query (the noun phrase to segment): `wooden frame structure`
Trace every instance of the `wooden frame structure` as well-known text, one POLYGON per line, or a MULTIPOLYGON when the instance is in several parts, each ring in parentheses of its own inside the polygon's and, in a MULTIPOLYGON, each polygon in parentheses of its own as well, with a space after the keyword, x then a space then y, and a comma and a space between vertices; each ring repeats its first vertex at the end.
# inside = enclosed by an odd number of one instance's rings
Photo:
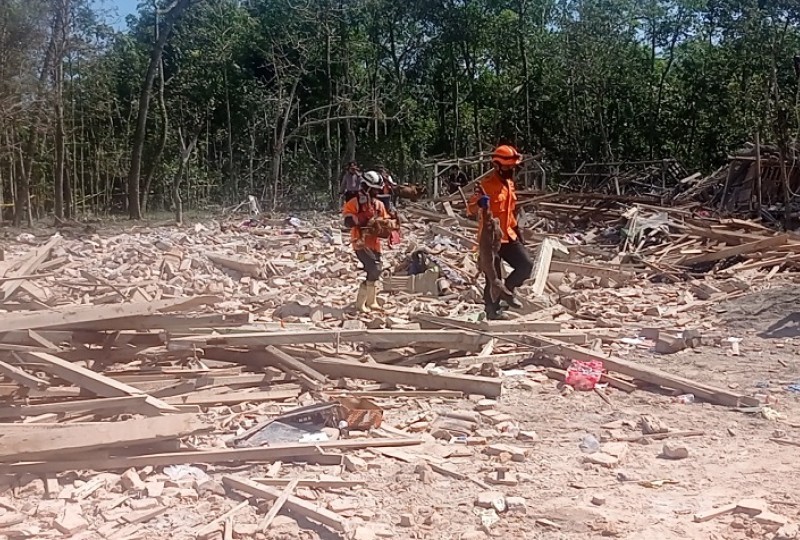
MULTIPOLYGON (((475 155, 462 158, 440 160, 423 165, 427 168, 432 168, 431 185, 428 186, 434 200, 442 196, 442 185, 444 177, 453 167, 458 166, 467 172, 471 181, 492 169, 491 152, 482 152, 475 155)), ((526 156, 517 177, 517 184, 526 188, 533 187, 542 191, 546 190, 546 173, 540 162, 533 157, 526 156)))

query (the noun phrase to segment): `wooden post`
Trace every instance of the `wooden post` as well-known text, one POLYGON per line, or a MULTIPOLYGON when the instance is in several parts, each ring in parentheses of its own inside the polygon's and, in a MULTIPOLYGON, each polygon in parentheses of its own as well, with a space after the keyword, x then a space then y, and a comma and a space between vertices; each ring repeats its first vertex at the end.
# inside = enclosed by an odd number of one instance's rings
POLYGON ((762 206, 762 172, 761 155, 760 134, 760 130, 757 129, 755 135, 756 161, 756 202, 757 206, 756 211, 760 218, 762 206))

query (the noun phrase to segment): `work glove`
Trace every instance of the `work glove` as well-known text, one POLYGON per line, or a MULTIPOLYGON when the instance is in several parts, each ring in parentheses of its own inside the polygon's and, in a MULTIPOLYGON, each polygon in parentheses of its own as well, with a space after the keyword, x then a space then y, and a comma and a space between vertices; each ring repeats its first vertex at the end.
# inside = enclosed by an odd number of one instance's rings
POLYGON ((361 212, 355 215, 355 220, 357 227, 364 227, 368 225, 373 216, 371 212, 361 212))
POLYGON ((478 201, 478 206, 483 209, 485 209, 489 208, 490 198, 486 195, 481 196, 478 201))

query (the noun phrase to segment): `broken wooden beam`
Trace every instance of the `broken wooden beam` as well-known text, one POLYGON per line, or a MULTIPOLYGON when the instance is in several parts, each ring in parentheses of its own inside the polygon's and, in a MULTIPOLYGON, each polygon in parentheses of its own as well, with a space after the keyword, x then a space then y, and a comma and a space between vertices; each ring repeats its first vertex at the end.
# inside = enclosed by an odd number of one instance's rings
POLYGON ((267 357, 275 362, 279 368, 291 375, 297 376, 301 384, 309 391, 316 391, 320 389, 322 384, 327 383, 327 377, 317 371, 307 364, 295 358, 274 346, 267 346, 266 351, 267 357))
POLYGON ((772 237, 768 237, 760 240, 705 253, 692 257, 687 257, 680 261, 681 266, 692 266, 698 264, 712 262, 726 259, 758 251, 768 250, 780 246, 785 245, 788 241, 788 235, 783 234, 772 237))
POLYGON ((128 469, 132 467, 161 466, 183 464, 237 462, 262 462, 267 463, 277 460, 301 459, 306 456, 312 459, 321 455, 323 451, 332 449, 347 450, 373 448, 408 446, 423 444, 423 439, 374 438, 317 442, 306 444, 278 444, 266 447, 231 449, 221 449, 186 451, 78 460, 63 459, 54 461, 7 464, 0 464, 0 474, 32 473, 37 474, 79 470, 91 470, 98 471, 128 469))
POLYGON ((161 313, 157 314, 128 317, 106 320, 100 320, 82 323, 58 326, 58 330, 93 331, 113 331, 130 330, 141 331, 164 330, 212 329, 243 326, 250 323, 252 318, 251 313, 215 314, 187 315, 168 313, 161 313))
POLYGON ((19 384, 28 388, 35 389, 39 389, 48 386, 48 382, 32 375, 17 367, 0 360, 0 374, 1 374, 19 384))
POLYGON ((367 364, 330 358, 321 357, 309 362, 314 368, 332 378, 346 377, 356 379, 374 380, 378 382, 403 385, 434 390, 455 390, 470 394, 478 394, 490 397, 500 396, 502 389, 501 379, 449 373, 432 373, 422 369, 380 364, 367 364))
MULTIPOLYGON (((29 274, 36 272, 49 256, 53 248, 59 244, 62 238, 59 234, 52 238, 43 246, 37 248, 27 255, 26 260, 18 267, 16 271, 7 277, 13 278, 29 274)), ((0 302, 6 302, 12 298, 16 292, 26 281, 14 279, 6 282, 0 285, 0 302)))
POLYGON ((575 359, 587 361, 598 360, 602 362, 606 370, 619 373, 644 382, 693 394, 697 397, 711 403, 734 407, 743 405, 752 406, 760 404, 759 400, 751 397, 733 393, 716 387, 671 374, 667 372, 620 358, 609 356, 542 336, 531 335, 526 339, 531 343, 544 348, 548 355, 556 354, 575 359))
POLYGON ((262 531, 268 529, 274 519, 292 495, 299 482, 299 479, 292 479, 283 489, 278 497, 273 502, 272 506, 260 523, 260 527, 262 531))
POLYGON ((540 296, 544 293, 551 267, 553 254, 555 249, 567 255, 569 254, 568 250, 553 238, 545 237, 539 247, 534 266, 531 289, 533 296, 540 296))
POLYGON ((182 437, 210 430, 210 426, 202 422, 194 413, 150 418, 136 419, 109 423, 99 430, 94 423, 87 426, 79 424, 69 425, 59 429, 17 434, 12 433, 0 435, 0 461, 24 461, 61 458, 65 455, 120 447, 153 443, 182 437))
MULTIPOLYGON (((36 353, 23 353, 25 357, 30 358, 36 362, 43 365, 42 369, 102 397, 119 397, 134 396, 144 394, 140 390, 73 363, 69 362, 51 354, 35 352, 36 353)), ((152 396, 146 396, 145 403, 149 408, 151 414, 156 414, 178 412, 176 408, 152 396)))
POLYGON ((223 267, 237 272, 243 275, 253 277, 260 277, 264 274, 264 270, 261 264, 254 260, 245 257, 224 255, 220 254, 205 254, 210 261, 223 267))
POLYGON ((143 315, 150 315, 162 311, 180 311, 190 309, 204 305, 218 303, 221 298, 213 296, 200 296, 145 302, 110 305, 69 307, 40 312, 11 315, 4 315, 0 320, 0 333, 21 330, 66 326, 89 322, 110 320, 143 315))
MULTIPOLYGON (((285 498, 285 506, 294 513, 298 514, 327 526, 336 531, 342 532, 346 531, 346 522, 341 516, 322 507, 318 506, 292 495, 288 494, 285 498)), ((280 490, 247 479, 224 475, 223 480, 224 485, 256 497, 268 500, 281 500, 282 494, 280 490)))
POLYGON ((50 413, 59 414, 81 414, 119 411, 117 412, 138 413, 144 409, 149 411, 153 408, 146 404, 147 395, 142 394, 113 398, 102 398, 85 400, 35 404, 0 407, 0 418, 15 418, 23 416, 33 416, 50 413))

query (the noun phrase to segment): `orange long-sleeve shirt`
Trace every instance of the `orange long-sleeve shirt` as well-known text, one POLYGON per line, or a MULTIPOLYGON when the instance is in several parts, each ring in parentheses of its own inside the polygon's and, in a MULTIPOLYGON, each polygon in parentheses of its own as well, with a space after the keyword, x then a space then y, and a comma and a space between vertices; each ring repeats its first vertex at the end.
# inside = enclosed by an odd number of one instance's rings
MULTIPOLYGON (((381 247, 380 238, 376 236, 367 234, 363 234, 360 227, 351 227, 351 243, 354 249, 359 249, 361 245, 366 248, 378 253, 381 253, 381 247)), ((342 212, 344 217, 350 216, 354 217, 364 210, 359 203, 359 195, 349 200, 344 206, 342 212)), ((372 198, 368 204, 373 204, 372 211, 374 216, 382 218, 389 218, 389 215, 383 203, 379 200, 372 198)))
MULTIPOLYGON (((506 181, 501 178, 496 170, 480 183, 484 193, 490 198, 490 209, 493 216, 499 219, 501 228, 503 234, 502 243, 507 243, 518 239, 516 228, 518 224, 516 217, 516 205, 517 199, 514 181, 510 180, 506 181)), ((480 215, 478 238, 483 224, 482 214, 478 205, 478 201, 481 197, 481 193, 475 193, 468 202, 468 212, 472 215, 480 215)))

